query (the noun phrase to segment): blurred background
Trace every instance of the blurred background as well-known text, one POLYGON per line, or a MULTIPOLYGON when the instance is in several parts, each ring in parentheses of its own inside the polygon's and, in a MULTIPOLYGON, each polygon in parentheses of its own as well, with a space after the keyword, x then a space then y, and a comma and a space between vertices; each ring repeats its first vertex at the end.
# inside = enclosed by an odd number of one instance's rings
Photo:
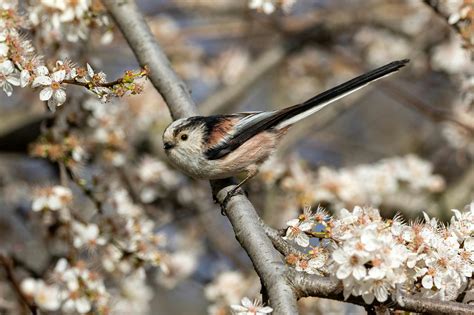
MULTIPOLYGON (((188 85, 201 113, 208 114, 277 109, 298 103, 350 78, 394 60, 409 58, 411 62, 399 72, 341 100, 296 126, 289 132, 275 156, 246 188, 250 199, 266 222, 276 228, 282 228, 306 206, 323 206, 332 213, 357 205, 378 207, 386 218, 399 213, 410 219, 421 218, 424 211, 443 220, 449 219, 452 209, 462 209, 474 198, 474 73, 471 37, 459 22, 463 1, 439 1, 438 13, 427 4, 431 1, 401 0, 249 0, 139 0, 138 4, 175 69, 188 85)), ((101 103, 94 95, 77 86, 67 86, 68 101, 54 113, 50 113, 38 97, 38 91, 16 88, 11 98, 0 92, 0 251, 15 258, 20 278, 33 275, 46 278, 60 257, 70 255, 71 248, 61 235, 62 226, 57 216, 31 211, 39 189, 66 183, 73 194, 71 212, 85 221, 97 224, 105 234, 104 219, 119 206, 136 207, 143 217, 153 222, 153 230, 167 239, 160 246, 161 260, 159 268, 143 266, 147 279, 123 281, 127 271, 102 272, 105 255, 101 250, 75 252, 102 276, 122 314, 229 314, 228 305, 238 303, 243 296, 258 297, 260 283, 248 258, 235 239, 230 225, 212 202, 208 183, 187 178, 169 165, 162 151, 161 133, 171 120, 165 103, 148 81, 141 94, 101 103), (51 157, 52 148, 63 150, 65 141, 81 158, 72 164, 51 157), (105 215, 98 210, 98 203, 107 210, 105 215)), ((45 0, 20 2, 25 17, 32 19, 31 28, 23 31, 48 65, 66 58, 80 65, 89 64, 112 80, 138 65, 129 47, 98 1, 86 2, 100 13, 102 23, 75 21, 76 25, 54 25, 50 18, 61 11, 49 10, 45 0)), ((363 311, 353 306, 313 298, 300 301, 302 314, 352 314, 363 311)), ((21 308, 12 301, 13 292, 0 271, 0 313, 15 314, 21 308)))

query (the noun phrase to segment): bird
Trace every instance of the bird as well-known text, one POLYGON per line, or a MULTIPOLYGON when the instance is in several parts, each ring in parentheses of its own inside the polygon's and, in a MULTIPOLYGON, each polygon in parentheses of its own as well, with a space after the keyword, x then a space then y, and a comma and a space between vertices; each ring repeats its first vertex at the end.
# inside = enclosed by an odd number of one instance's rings
POLYGON ((171 123, 163 132, 163 141, 164 151, 173 165, 189 176, 198 179, 214 180, 227 178, 242 174, 246 175, 244 179, 228 192, 221 204, 222 214, 228 202, 237 192, 242 185, 257 174, 260 166, 272 155, 281 139, 292 125, 321 110, 328 105, 362 88, 370 83, 396 72, 408 63, 408 59, 394 61, 352 79, 323 92, 301 103, 278 110, 270 111, 246 112, 206 116, 195 116, 178 119, 171 123))

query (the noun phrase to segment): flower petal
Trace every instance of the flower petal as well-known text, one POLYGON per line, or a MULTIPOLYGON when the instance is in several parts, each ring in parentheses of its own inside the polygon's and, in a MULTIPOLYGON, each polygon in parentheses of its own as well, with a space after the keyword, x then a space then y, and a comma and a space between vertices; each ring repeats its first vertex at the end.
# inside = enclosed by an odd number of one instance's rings
POLYGON ((244 307, 248 308, 253 306, 253 304, 251 300, 247 297, 243 297, 245 298, 242 298, 241 302, 244 307))
MULTIPOLYGON (((7 95, 8 96, 10 97, 11 96, 13 92, 13 88, 12 87, 8 82, 4 82, 3 85, 3 90, 7 95)), ((1 83, 0 81, 0 85, 1 87, 1 83)))
POLYGON ((365 267, 361 265, 358 265, 353 268, 353 275, 356 280, 360 280, 363 279, 366 275, 366 269, 365 267))
POLYGON ((345 279, 351 274, 352 270, 349 265, 341 265, 338 269, 336 273, 336 277, 341 280, 345 279))
POLYGON ((20 74, 20 83, 21 87, 23 87, 27 86, 30 81, 31 76, 28 70, 22 70, 20 74))
POLYGON ((306 234, 302 233, 299 233, 296 238, 295 240, 298 245, 304 247, 305 247, 309 246, 309 238, 306 234))
POLYGON ((47 67, 43 66, 39 66, 36 70, 35 73, 39 76, 47 76, 49 75, 49 71, 47 67))
POLYGON ((52 81, 50 77, 48 76, 39 76, 35 78, 32 84, 32 87, 36 87, 40 85, 42 85, 46 86, 51 85, 52 81))
POLYGON ((64 90, 60 89, 59 89, 55 91, 53 96, 56 102, 57 102, 57 106, 59 106, 63 104, 66 100, 66 94, 64 90))
POLYGON ((14 67, 13 63, 9 60, 6 60, 0 64, 0 73, 5 74, 3 75, 8 75, 12 73, 14 71, 14 67))
POLYGON ((348 256, 344 251, 343 249, 338 249, 334 251, 332 255, 333 258, 336 263, 341 264, 345 264, 348 260, 348 256))
POLYGON ((51 77, 52 77, 53 81, 58 82, 62 82, 64 79, 66 74, 65 70, 61 70, 54 72, 51 77))
POLYGON ((427 289, 431 289, 433 286, 433 277, 429 275, 422 277, 422 286, 427 289))
POLYGON ((47 87, 43 89, 42 89, 39 96, 41 101, 46 101, 50 99, 53 94, 53 89, 51 87, 47 87))
POLYGON ((6 79, 9 83, 15 86, 19 86, 20 84, 20 79, 16 76, 15 76, 9 75, 11 76, 7 76, 6 79))

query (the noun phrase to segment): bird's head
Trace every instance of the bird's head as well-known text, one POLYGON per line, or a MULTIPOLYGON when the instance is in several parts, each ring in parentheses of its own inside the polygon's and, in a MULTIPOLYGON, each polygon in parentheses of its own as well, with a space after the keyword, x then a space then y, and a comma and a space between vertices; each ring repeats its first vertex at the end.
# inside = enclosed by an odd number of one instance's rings
POLYGON ((185 118, 179 119, 170 124, 165 130, 163 134, 163 143, 165 152, 173 161, 190 158, 196 158, 197 156, 202 155, 205 135, 205 125, 200 117, 191 117, 189 118, 185 118))

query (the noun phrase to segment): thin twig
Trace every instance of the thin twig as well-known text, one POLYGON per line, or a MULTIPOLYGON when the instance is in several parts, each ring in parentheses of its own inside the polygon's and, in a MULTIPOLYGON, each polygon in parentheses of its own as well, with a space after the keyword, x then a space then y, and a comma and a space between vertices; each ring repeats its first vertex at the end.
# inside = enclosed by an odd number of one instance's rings
POLYGON ((88 187, 87 188, 87 184, 84 179, 81 178, 76 175, 72 169, 66 166, 64 166, 65 170, 69 176, 69 177, 82 191, 87 198, 92 201, 92 202, 95 206, 98 213, 103 213, 103 203, 95 194, 94 190, 88 187))
POLYGON ((5 271, 7 278, 11 284, 19 299, 21 303, 23 303, 30 311, 34 315, 38 314, 38 309, 36 305, 22 292, 19 281, 17 279, 14 273, 14 268, 12 260, 8 257, 0 254, 0 265, 2 265, 5 271))
POLYGON ((451 28, 457 32, 457 33, 462 34, 462 30, 458 23, 449 23, 449 16, 440 10, 440 5, 439 0, 423 0, 424 3, 428 6, 440 17, 444 19, 451 28))

